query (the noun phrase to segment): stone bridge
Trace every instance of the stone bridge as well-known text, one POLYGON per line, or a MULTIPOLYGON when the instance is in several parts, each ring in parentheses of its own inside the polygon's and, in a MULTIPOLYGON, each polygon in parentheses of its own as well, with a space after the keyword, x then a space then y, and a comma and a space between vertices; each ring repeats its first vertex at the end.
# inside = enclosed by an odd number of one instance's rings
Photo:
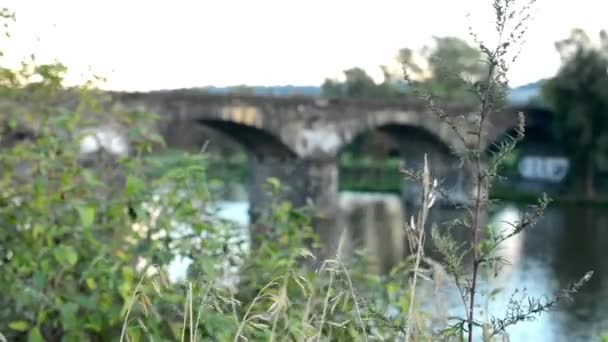
MULTIPOLYGON (((391 135, 397 142, 407 167, 421 168, 424 153, 428 155, 432 172, 447 186, 457 199, 472 188, 466 170, 457 168, 458 160, 454 153, 463 149, 464 143, 447 124, 441 121, 420 102, 412 101, 368 101, 337 99, 332 100, 304 97, 273 97, 222 95, 213 95, 191 91, 166 91, 146 93, 112 93, 113 99, 119 103, 158 113, 162 116, 161 131, 168 140, 199 124, 218 130, 239 142, 246 148, 250 156, 250 192, 251 214, 255 218, 262 203, 267 200, 267 195, 262 186, 268 177, 276 177, 288 186, 287 197, 297 205, 304 204, 309 198, 323 214, 332 215, 336 207, 338 190, 338 172, 337 157, 341 150, 358 136, 374 130, 381 130, 391 135)), ((502 137, 516 126, 516 111, 535 112, 528 108, 511 108, 503 112, 496 114, 483 138, 484 149, 502 137)), ((462 132, 466 132, 470 126, 470 108, 452 107, 447 110, 462 132)), ((404 197, 409 200, 415 195, 410 193, 404 197)))

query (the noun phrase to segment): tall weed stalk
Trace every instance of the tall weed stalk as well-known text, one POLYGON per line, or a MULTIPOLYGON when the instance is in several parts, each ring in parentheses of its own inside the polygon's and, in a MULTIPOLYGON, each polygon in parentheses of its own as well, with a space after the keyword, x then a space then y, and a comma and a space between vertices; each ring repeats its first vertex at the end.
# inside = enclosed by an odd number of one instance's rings
MULTIPOLYGON (((507 312, 503 318, 492 317, 489 322, 481 322, 477 317, 476 310, 479 300, 479 283, 484 269, 499 270, 507 261, 492 253, 505 240, 530 228, 541 219, 550 200, 544 194, 519 222, 513 224, 510 231, 484 236, 484 216, 491 204, 489 193, 498 176, 499 168, 503 160, 525 136, 525 115, 519 112, 516 121, 516 134, 505 141, 497 144, 488 158, 486 152, 490 137, 488 133, 493 116, 504 115, 505 102, 508 85, 507 74, 511 65, 517 59, 531 16, 531 8, 536 0, 493 0, 496 40, 492 46, 484 42, 470 27, 470 34, 482 53, 487 72, 482 80, 468 80, 459 75, 453 75, 466 84, 477 100, 477 109, 466 115, 457 116, 444 110, 440 99, 422 88, 411 76, 407 64, 402 65, 405 79, 428 105, 429 109, 458 136, 463 145, 456 151, 464 168, 472 171, 473 189, 466 207, 468 215, 454 222, 453 226, 461 226, 469 232, 469 244, 459 244, 447 234, 434 230, 432 234, 433 245, 441 256, 443 265, 458 289, 462 300, 465 317, 453 319, 454 323, 442 331, 443 336, 462 336, 466 333, 468 342, 473 341, 476 327, 482 327, 484 340, 488 340, 493 336, 506 333, 506 328, 519 322, 528 320, 553 307, 557 302, 568 297, 591 278, 591 271, 551 299, 541 300, 529 297, 518 301, 511 301, 507 312), (467 265, 463 264, 463 260, 470 260, 467 265)), ((405 172, 410 179, 422 181, 425 194, 428 190, 429 178, 423 179, 415 172, 411 170, 405 172)), ((424 233, 420 232, 413 249, 416 254, 416 271, 419 266, 418 258, 424 233)), ((409 342, 412 318, 411 309, 407 318, 408 327, 404 339, 409 342)), ((417 275, 414 271, 411 293, 414 298, 417 275)), ((415 223, 417 229, 421 229, 420 219, 415 223)), ((426 206, 423 199, 423 211, 426 206)))

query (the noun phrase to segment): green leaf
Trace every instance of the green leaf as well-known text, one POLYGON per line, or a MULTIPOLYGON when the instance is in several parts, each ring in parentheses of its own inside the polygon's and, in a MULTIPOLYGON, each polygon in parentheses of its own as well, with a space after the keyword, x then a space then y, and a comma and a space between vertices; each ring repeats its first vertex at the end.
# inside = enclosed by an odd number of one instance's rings
POLYGON ((91 289, 96 289, 97 287, 97 285, 95 279, 91 278, 86 278, 86 282, 87 286, 91 289))
POLYGON ((87 206, 82 205, 77 207, 78 212, 82 223, 84 227, 89 227, 93 224, 95 216, 95 208, 89 205, 87 206))
POLYGON ((33 277, 33 284, 36 289, 41 290, 45 287, 47 279, 45 273, 40 271, 35 271, 33 277))
POLYGON ((45 342, 45 341, 38 327, 35 327, 31 329, 28 334, 28 342, 45 342))
POLYGON ((60 310, 61 322, 65 330, 72 330, 78 328, 78 319, 76 314, 78 310, 78 305, 74 303, 66 303, 61 305, 60 310))
POLYGON ((101 316, 97 314, 98 315, 90 315, 86 318, 88 322, 84 324, 85 328, 89 329, 96 332, 101 332, 102 330, 103 324, 103 320, 101 316))
POLYGON ((153 142, 157 143, 162 146, 164 147, 167 144, 162 136, 162 135, 155 133, 151 133, 149 136, 150 141, 153 142))
POLYGON ((82 171, 82 175, 87 184, 94 186, 100 186, 104 185, 99 179, 92 171, 86 169, 82 171))
POLYGON ((271 189, 276 190, 280 188, 281 184, 279 179, 274 177, 271 177, 266 180, 267 184, 268 184, 273 188, 271 189))
POLYGON ((47 321, 48 313, 46 310, 43 309, 39 311, 37 315, 37 320, 38 324, 42 324, 47 321))
POLYGON ((131 139, 135 139, 141 136, 142 133, 140 128, 138 126, 134 126, 130 128, 128 132, 128 137, 131 139))
POLYGON ((133 175, 128 175, 126 181, 125 192, 127 196, 131 196, 140 192, 144 189, 145 189, 145 182, 141 179, 133 175))
POLYGON ((78 260, 78 254, 76 250, 71 246, 58 246, 53 252, 55 259, 64 266, 67 267, 74 266, 78 260))
POLYGON ((34 238, 38 238, 44 231, 44 227, 41 224, 37 223, 33 226, 32 233, 34 238))
POLYGON ((18 321, 13 321, 9 323, 9 328, 13 330, 20 331, 27 331, 29 326, 28 322, 20 320, 18 321))

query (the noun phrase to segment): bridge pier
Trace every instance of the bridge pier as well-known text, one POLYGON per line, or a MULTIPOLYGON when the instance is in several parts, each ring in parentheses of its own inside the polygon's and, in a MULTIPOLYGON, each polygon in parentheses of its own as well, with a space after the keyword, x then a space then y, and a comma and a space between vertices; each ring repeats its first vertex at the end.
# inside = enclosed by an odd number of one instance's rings
POLYGON ((338 163, 336 158, 324 157, 318 157, 316 158, 310 158, 303 161, 303 175, 306 181, 305 189, 303 195, 312 202, 315 210, 313 220, 313 226, 323 245, 321 252, 321 258, 330 257, 334 257, 337 249, 341 231, 339 231, 338 220, 339 201, 338 194, 339 190, 338 169, 338 163))
POLYGON ((294 190, 290 181, 296 170, 295 159, 290 158, 286 159, 273 156, 262 156, 250 154, 249 159, 249 170, 250 177, 249 182, 250 222, 254 223, 262 217, 266 216, 271 209, 270 205, 273 200, 280 200, 284 199, 292 201, 296 206, 301 204, 297 200, 293 195, 294 190), (268 187, 268 178, 276 178, 281 184, 283 192, 280 193, 280 198, 272 198, 274 195, 268 187))
POLYGON ((259 218, 267 214, 270 209, 269 205, 273 199, 266 185, 269 177, 277 178, 284 187, 279 199, 289 201, 296 207, 301 207, 311 201, 315 208, 314 226, 324 243, 333 240, 336 215, 338 206, 338 168, 336 159, 323 157, 295 158, 279 158, 268 156, 260 156, 250 155, 250 217, 252 223, 256 222, 259 218))

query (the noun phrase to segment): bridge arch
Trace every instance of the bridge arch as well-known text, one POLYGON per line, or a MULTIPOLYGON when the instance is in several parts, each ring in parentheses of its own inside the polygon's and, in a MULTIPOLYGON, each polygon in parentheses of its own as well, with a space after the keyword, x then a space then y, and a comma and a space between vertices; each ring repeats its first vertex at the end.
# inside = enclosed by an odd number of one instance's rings
POLYGON ((296 154, 292 149, 282 142, 280 138, 266 130, 257 127, 231 121, 212 119, 202 119, 197 121, 203 125, 211 128, 224 134, 240 144, 256 158, 262 160, 270 158, 277 158, 281 160, 288 160, 296 158, 296 154))
MULTIPOLYGON (((383 199, 369 207, 365 207, 365 215, 374 218, 391 203, 399 203, 400 210, 392 210, 390 218, 367 219, 365 230, 358 224, 360 212, 344 219, 348 221, 339 229, 344 229, 350 246, 363 247, 372 251, 375 256, 378 267, 383 270, 401 261, 407 251, 407 242, 402 230, 402 224, 411 215, 416 215, 419 209, 422 188, 418 182, 407 180, 401 172, 402 167, 422 172, 425 153, 429 161, 431 172, 445 187, 450 189, 457 188, 459 179, 458 160, 448 139, 438 136, 435 132, 422 125, 415 125, 403 120, 387 120, 364 128, 337 152, 340 187, 342 191, 369 192, 376 192, 381 194, 367 195, 362 196, 376 196, 383 199), (367 239, 370 235, 369 231, 373 231, 373 239, 367 239)), ((351 193, 344 193, 340 198, 340 205, 346 213, 354 201, 350 203, 351 193)))
MULTIPOLYGON (((399 160, 402 166, 410 170, 421 171, 424 165, 424 157, 426 153, 432 175, 453 195, 450 201, 461 202, 465 200, 467 196, 464 192, 468 187, 466 171, 461 168, 457 152, 462 146, 460 138, 446 125, 441 122, 429 112, 428 116, 418 116, 417 121, 404 115, 395 116, 393 120, 378 120, 360 130, 358 135, 350 137, 351 144, 344 144, 338 153, 338 157, 341 161, 341 183, 344 189, 354 182, 355 172, 344 166, 343 153, 354 152, 352 147, 358 148, 365 136, 376 134, 382 140, 380 149, 374 152, 380 164, 384 164, 381 160, 391 160, 378 175, 376 180, 367 180, 377 185, 386 183, 386 179, 390 177, 390 186, 394 192, 399 182, 400 191, 406 204, 416 204, 420 201, 421 188, 418 184, 405 180, 403 175, 399 173, 400 166, 395 164, 395 160, 399 160)), ((372 146, 365 154, 369 155, 372 146)))
POLYGON ((301 191, 300 187, 294 181, 300 172, 297 154, 277 136, 262 128, 233 121, 218 119, 197 119, 196 123, 212 129, 240 145, 247 155, 247 172, 246 187, 248 191, 248 196, 250 220, 253 224, 268 209, 271 195, 266 188, 265 184, 269 178, 277 178, 285 187, 283 196, 298 206, 305 203, 297 196, 301 191))
MULTIPOLYGON (((262 213, 262 209, 269 208, 270 195, 265 186, 268 178, 277 178, 284 184, 289 185, 291 178, 295 178, 297 155, 282 139, 269 128, 260 125, 256 122, 240 122, 233 117, 224 115, 222 109, 212 108, 187 108, 186 115, 180 115, 180 105, 165 110, 166 114, 177 113, 169 116, 163 128, 163 134, 169 147, 199 151, 206 143, 206 151, 214 156, 215 164, 209 172, 216 174, 225 172, 226 174, 217 178, 230 178, 228 189, 244 189, 246 194, 239 191, 226 193, 232 198, 232 194, 236 194, 239 201, 244 198, 248 203, 249 211, 249 221, 254 222, 262 213)), ((302 202, 296 198, 297 186, 288 186, 285 192, 285 198, 294 202, 302 202)))
POLYGON ((428 112, 421 114, 416 111, 377 111, 371 113, 363 118, 355 118, 350 122, 345 122, 344 126, 346 130, 343 134, 343 145, 348 145, 359 136, 369 131, 380 130, 390 127, 398 127, 407 128, 409 133, 418 132, 434 140, 440 144, 452 150, 458 150, 463 147, 461 139, 456 134, 450 127, 439 119, 434 113, 428 112))

